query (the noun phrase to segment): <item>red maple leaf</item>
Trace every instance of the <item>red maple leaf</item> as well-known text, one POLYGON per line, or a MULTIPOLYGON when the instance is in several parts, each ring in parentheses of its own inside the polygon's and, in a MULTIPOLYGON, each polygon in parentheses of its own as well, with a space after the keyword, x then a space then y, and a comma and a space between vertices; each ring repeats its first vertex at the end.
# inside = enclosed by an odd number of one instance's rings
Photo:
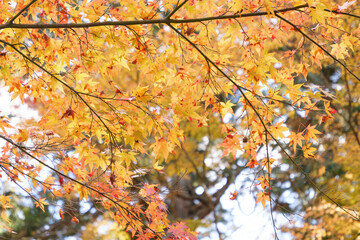
POLYGON ((64 183, 64 178, 63 177, 59 175, 59 182, 62 187, 64 183))
POLYGON ((70 117, 71 116, 73 120, 74 118, 75 111, 72 110, 71 107, 69 107, 62 116, 61 119, 63 119, 65 117, 70 117))
POLYGON ((246 165, 247 167, 252 168, 254 168, 256 165, 260 165, 259 164, 255 159, 251 159, 246 165))
POLYGON ((338 111, 332 108, 330 108, 329 111, 330 114, 334 114, 338 111))

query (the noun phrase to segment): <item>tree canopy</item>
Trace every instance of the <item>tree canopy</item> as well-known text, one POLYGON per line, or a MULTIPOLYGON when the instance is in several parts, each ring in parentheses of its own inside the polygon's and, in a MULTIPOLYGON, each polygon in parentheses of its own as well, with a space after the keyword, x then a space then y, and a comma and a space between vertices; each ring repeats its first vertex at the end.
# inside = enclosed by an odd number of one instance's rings
MULTIPOLYGON (((96 221, 100 224, 113 223, 104 239, 197 239, 196 226, 206 226, 206 218, 218 223, 222 219, 220 198, 225 197, 230 201, 237 201, 238 195, 247 190, 238 187, 228 195, 227 190, 241 174, 247 174, 258 203, 265 208, 286 214, 302 213, 301 228, 290 223, 282 228, 300 239, 353 238, 359 235, 359 212, 360 86, 359 61, 360 15, 356 1, 303 0, 162 0, 125 1, 83 0, 24 0, 6 1, 0 0, 0 79, 5 90, 15 99, 35 110, 39 116, 17 123, 13 121, 17 116, 1 115, 0 124, 1 151, 0 172, 2 182, 10 181, 13 187, 1 186, 0 204, 2 236, 12 237, 15 231, 20 237, 31 236, 47 239, 57 239, 61 236, 81 234, 88 239, 97 234, 91 225, 96 221), (286 198, 288 192, 295 193, 300 204, 290 204, 286 198), (35 209, 23 203, 24 196, 24 192, 34 203, 35 209), (21 232, 24 218, 32 219, 27 229, 21 232), (86 226, 87 231, 81 233, 81 226, 86 226)), ((216 228, 221 240, 227 235, 216 228)), ((277 239, 276 223, 273 217, 274 233, 277 239)))

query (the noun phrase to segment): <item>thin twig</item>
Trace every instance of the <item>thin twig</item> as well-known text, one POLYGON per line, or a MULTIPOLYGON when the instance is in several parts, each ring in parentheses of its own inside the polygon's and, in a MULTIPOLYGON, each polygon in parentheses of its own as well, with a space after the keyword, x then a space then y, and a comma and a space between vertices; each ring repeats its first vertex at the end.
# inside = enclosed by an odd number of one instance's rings
POLYGON ((275 221, 274 219, 272 206, 271 191, 271 178, 270 161, 269 151, 268 140, 268 134, 265 135, 266 145, 266 155, 268 168, 268 180, 269 190, 269 194, 270 212, 271 218, 273 226, 275 237, 276 240, 279 240, 279 238, 277 234, 275 221))
POLYGON ((29 192, 16 181, 8 172, 11 172, 9 173, 13 174, 12 172, 0 165, 0 167, 3 171, 12 181, 13 182, 21 189, 27 193, 34 201, 39 203, 40 204, 41 204, 38 199, 37 199, 29 192))

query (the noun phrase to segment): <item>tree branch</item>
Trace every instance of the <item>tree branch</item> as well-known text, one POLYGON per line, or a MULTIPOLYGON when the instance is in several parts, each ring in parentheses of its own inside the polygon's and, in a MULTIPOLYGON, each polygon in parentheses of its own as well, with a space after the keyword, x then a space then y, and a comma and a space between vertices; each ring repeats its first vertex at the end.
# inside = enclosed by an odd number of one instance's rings
MULTIPOLYGON (((13 174, 11 171, 5 168, 1 165, 0 166, 0 167, 3 171, 11 180, 13 182, 21 189, 29 195, 34 201, 39 203, 40 204, 41 204, 38 199, 36 199, 33 195, 17 182, 18 181, 14 179, 8 172, 11 172, 9 173, 13 174)), ((0 136, 0 137, 4 138, 1 136, 0 136)))
MULTIPOLYGON (((143 226, 160 238, 159 234, 154 230, 151 228, 132 212, 104 193, 91 186, 90 186, 75 179, 66 175, 54 168, 44 162, 27 151, 26 151, 24 147, 14 142, 10 139, 0 134, 0 138, 4 140, 12 145, 17 148, 26 155, 40 164, 44 166, 55 173, 56 173, 61 176, 90 190, 96 193, 110 201, 116 206, 120 208, 126 212, 128 214, 138 221, 143 224, 143 226)), ((129 221, 130 226, 132 223, 129 221)), ((37 200, 33 198, 33 199, 37 201, 37 200)), ((136 230, 136 228, 133 229, 136 230)))
MULTIPOLYGON (((333 11, 328 9, 324 9, 324 11, 332 13, 344 15, 356 18, 359 18, 360 20, 360 16, 349 13, 336 11, 337 10, 333 11)), ((316 7, 312 7, 310 8, 314 8, 316 7)))
MULTIPOLYGON (((113 26, 126 26, 137 25, 160 24, 176 24, 198 22, 209 21, 231 19, 252 17, 268 15, 268 12, 256 12, 240 14, 227 15, 223 15, 211 17, 198 18, 190 19, 171 19, 167 18, 146 20, 119 21, 106 21, 102 22, 82 23, 71 23, 61 24, 57 23, 51 24, 44 23, 30 24, 10 24, 8 23, 4 24, 0 24, 0 29, 12 28, 21 29, 43 29, 66 28, 88 28, 92 27, 113 26)), ((308 7, 307 3, 294 7, 281 9, 279 10, 274 10, 275 13, 278 13, 292 11, 308 7)))
POLYGON ((33 0, 28 4, 18 13, 7 22, 8 25, 12 25, 14 20, 17 18, 26 10, 33 4, 38 0, 33 0))
MULTIPOLYGON (((252 17, 269 15, 269 13, 265 11, 254 12, 248 13, 239 14, 223 15, 208 17, 188 19, 170 19, 171 16, 184 5, 188 1, 186 0, 176 8, 173 11, 170 15, 165 18, 159 19, 142 20, 122 21, 105 21, 101 22, 81 23, 64 23, 66 24, 54 23, 49 24, 47 23, 23 24, 15 24, 10 21, 4 24, 0 24, 0 30, 8 28, 25 29, 41 29, 74 28, 89 28, 93 27, 114 26, 125 26, 138 25, 161 24, 169 24, 196 23, 206 21, 210 21, 231 19, 252 17)), ((298 6, 274 10, 274 14, 279 13, 292 11, 297 10, 308 7, 308 4, 304 4, 298 6)), ((348 13, 324 9, 324 11, 353 17, 356 18, 360 18, 360 16, 348 13)), ((14 20, 20 13, 13 17, 14 20)), ((37 0, 33 0, 34 3, 37 0)), ((25 7, 22 11, 26 9, 25 7)))
POLYGON ((87 106, 91 113, 95 115, 106 129, 111 137, 110 138, 115 144, 116 140, 116 137, 101 117, 90 105, 81 95, 81 94, 65 82, 60 79, 39 64, 34 61, 27 56, 14 46, 14 45, 4 41, 0 39, 0 42, 4 44, 9 46, 22 56, 22 57, 30 62, 45 72, 53 78, 62 84, 66 87, 72 92, 87 106))
POLYGON ((176 13, 188 0, 184 0, 182 3, 175 8, 173 10, 166 18, 166 19, 170 19, 172 15, 176 13))
POLYGON ((222 70, 205 54, 188 38, 180 32, 170 24, 167 25, 172 29, 185 40, 201 54, 208 63, 209 63, 217 70, 236 87, 254 112, 257 116, 266 133, 271 137, 280 148, 281 150, 292 163, 300 172, 300 173, 304 175, 306 179, 318 192, 324 196, 331 202, 340 208, 351 217, 354 221, 360 221, 360 218, 353 213, 346 209, 333 199, 329 196, 322 190, 320 188, 310 177, 302 168, 289 154, 282 145, 271 133, 268 129, 261 116, 252 103, 245 94, 241 86, 232 79, 222 70))
POLYGON ((275 12, 275 16, 277 16, 277 17, 293 27, 295 30, 302 34, 305 38, 309 40, 318 47, 322 50, 330 57, 336 62, 340 64, 342 66, 353 76, 359 81, 360 81, 360 78, 354 74, 351 70, 347 68, 347 66, 331 54, 323 47, 311 38, 301 30, 294 24, 283 17, 276 13, 275 12))

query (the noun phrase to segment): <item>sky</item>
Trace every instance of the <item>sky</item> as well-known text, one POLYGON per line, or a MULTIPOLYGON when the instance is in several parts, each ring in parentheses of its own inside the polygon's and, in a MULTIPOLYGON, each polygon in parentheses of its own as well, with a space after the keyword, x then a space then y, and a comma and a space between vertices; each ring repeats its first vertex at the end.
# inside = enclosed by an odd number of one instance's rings
MULTIPOLYGON (((269 209, 269 204, 267 203, 265 210, 261 204, 261 203, 256 204, 256 190, 250 181, 245 181, 248 173, 245 172, 236 179, 235 183, 230 186, 221 199, 221 203, 225 210, 231 213, 231 222, 229 221, 227 225, 219 224, 219 231, 226 233, 230 236, 226 239, 240 239, 251 240, 256 239, 267 240, 274 239, 274 229, 271 218, 271 213, 269 209), (239 194, 236 200, 230 200, 230 193, 235 191, 236 189, 239 193, 239 194)), ((288 223, 289 220, 280 214, 273 214, 276 222, 276 227, 280 228, 282 224, 288 223)), ((200 238, 206 240, 215 240, 220 238, 216 231, 212 231, 209 237, 200 238)), ((282 233, 277 229, 277 234, 280 239, 283 240, 291 239, 291 235, 282 233)), ((209 229, 199 229, 200 232, 205 232, 209 229)))

